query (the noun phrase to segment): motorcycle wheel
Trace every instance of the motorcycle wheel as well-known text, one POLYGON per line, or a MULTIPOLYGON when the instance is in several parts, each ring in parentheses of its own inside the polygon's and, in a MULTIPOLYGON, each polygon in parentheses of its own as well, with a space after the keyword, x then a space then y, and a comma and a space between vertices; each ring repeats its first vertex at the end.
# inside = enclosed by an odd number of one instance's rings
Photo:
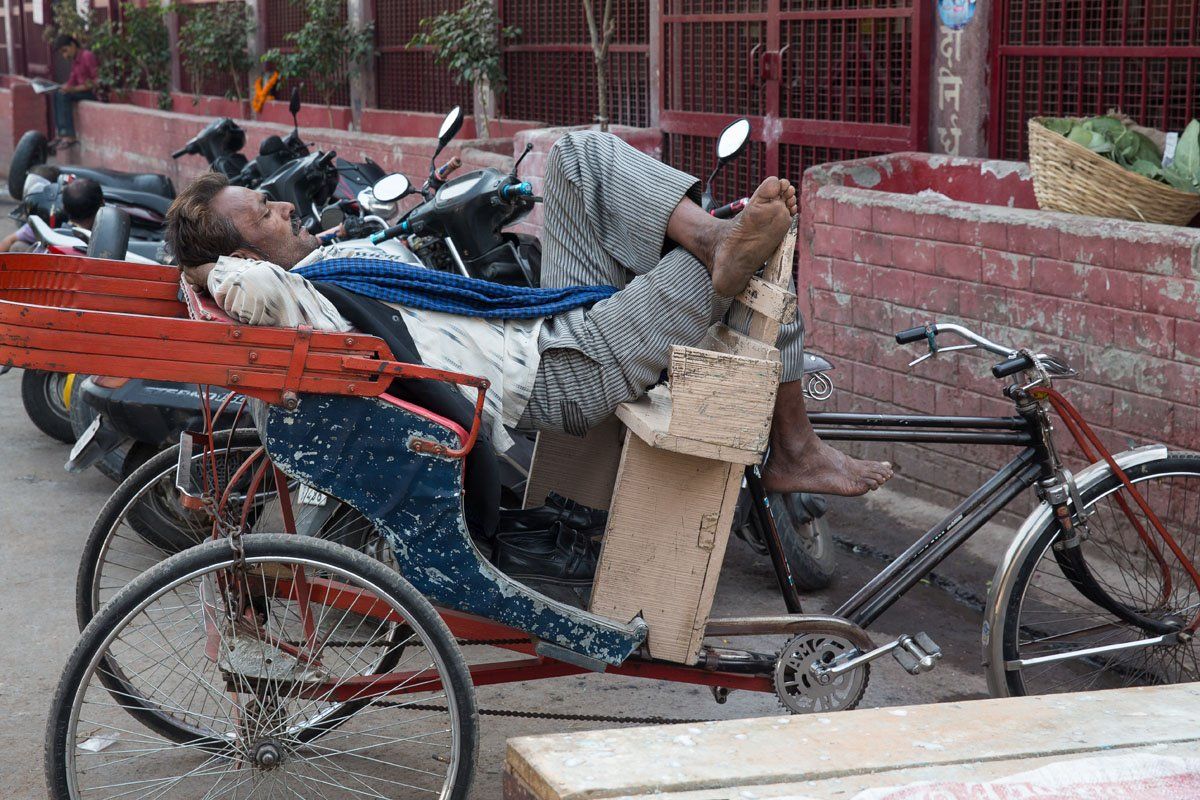
POLYGON ((774 494, 769 495, 769 505, 795 585, 799 591, 814 591, 828 587, 832 582, 836 572, 836 554, 831 532, 822 517, 813 517, 800 506, 800 494, 774 494))
POLYGON ((39 131, 31 130, 25 132, 20 139, 13 153, 8 174, 8 190, 10 195, 14 200, 19 201, 23 200, 24 183, 31 167, 45 163, 49 155, 48 141, 45 135, 39 131))
POLYGON ((70 384, 76 376, 66 373, 46 372, 38 370, 25 370, 22 377, 21 389, 23 405, 28 415, 38 429, 61 442, 71 444, 75 439, 69 412, 70 384))

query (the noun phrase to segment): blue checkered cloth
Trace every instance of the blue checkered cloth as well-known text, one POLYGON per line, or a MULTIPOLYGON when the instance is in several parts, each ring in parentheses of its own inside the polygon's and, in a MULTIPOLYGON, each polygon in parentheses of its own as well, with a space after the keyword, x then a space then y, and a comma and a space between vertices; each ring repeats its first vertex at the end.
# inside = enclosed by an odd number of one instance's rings
POLYGON ((412 308, 473 317, 511 319, 546 317, 584 306, 589 306, 614 294, 618 290, 611 286, 579 286, 550 289, 515 287, 409 265, 385 259, 344 257, 325 260, 293 270, 307 279, 327 282, 362 295, 412 308))

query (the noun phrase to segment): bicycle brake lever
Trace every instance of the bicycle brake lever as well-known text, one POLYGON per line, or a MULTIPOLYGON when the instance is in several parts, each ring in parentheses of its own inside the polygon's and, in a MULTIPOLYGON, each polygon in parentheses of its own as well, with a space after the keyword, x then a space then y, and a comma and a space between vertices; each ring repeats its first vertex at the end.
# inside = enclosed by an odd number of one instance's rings
POLYGON ((979 346, 973 344, 956 345, 945 347, 940 347, 935 351, 931 351, 908 363, 908 367, 912 367, 930 358, 936 357, 939 354, 953 351, 974 349, 979 346))

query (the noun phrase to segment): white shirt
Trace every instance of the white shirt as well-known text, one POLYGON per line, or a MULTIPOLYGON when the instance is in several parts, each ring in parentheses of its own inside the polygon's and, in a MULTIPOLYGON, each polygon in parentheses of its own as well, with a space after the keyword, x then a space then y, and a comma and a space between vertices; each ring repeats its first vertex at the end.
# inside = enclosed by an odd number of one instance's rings
MULTIPOLYGON (((410 308, 389 302, 389 306, 399 310, 426 366, 485 378, 492 384, 485 399, 484 418, 491 430, 493 443, 500 452, 514 444, 503 426, 516 426, 529 400, 540 361, 538 337, 545 318, 502 320, 470 317, 410 308)), ((267 261, 222 256, 210 272, 207 279, 208 292, 228 315, 246 324, 282 327, 309 325, 316 330, 345 332, 353 329, 332 304, 302 276, 267 261)), ((298 263, 299 267, 336 257, 359 257, 420 264, 418 259, 408 249, 391 248, 389 253, 363 242, 344 242, 320 248, 298 263)), ((463 394, 474 404, 477 389, 459 386, 463 394)))

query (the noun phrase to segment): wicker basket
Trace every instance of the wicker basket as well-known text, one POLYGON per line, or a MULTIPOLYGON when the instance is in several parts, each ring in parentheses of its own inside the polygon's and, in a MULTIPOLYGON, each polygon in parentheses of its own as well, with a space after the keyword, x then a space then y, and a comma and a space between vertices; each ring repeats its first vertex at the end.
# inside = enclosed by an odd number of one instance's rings
POLYGON ((1043 126, 1039 118, 1029 119, 1030 164, 1036 198, 1041 209, 1079 214, 1185 226, 1200 213, 1200 194, 1184 192, 1137 174, 1043 126))

